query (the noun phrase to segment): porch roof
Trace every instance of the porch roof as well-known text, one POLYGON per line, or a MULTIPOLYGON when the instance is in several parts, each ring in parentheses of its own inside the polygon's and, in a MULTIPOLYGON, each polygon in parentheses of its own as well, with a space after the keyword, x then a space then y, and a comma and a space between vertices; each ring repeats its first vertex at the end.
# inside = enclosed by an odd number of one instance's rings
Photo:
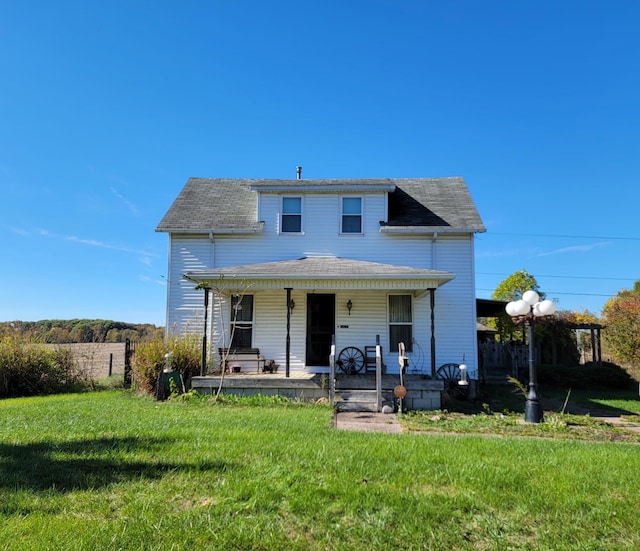
POLYGON ((182 276, 198 284, 205 284, 211 288, 240 289, 249 287, 253 289, 279 289, 286 288, 319 290, 324 289, 372 289, 417 290, 434 289, 455 278, 454 273, 412 267, 332 257, 314 256, 297 259, 219 268, 197 271, 189 271, 182 276))

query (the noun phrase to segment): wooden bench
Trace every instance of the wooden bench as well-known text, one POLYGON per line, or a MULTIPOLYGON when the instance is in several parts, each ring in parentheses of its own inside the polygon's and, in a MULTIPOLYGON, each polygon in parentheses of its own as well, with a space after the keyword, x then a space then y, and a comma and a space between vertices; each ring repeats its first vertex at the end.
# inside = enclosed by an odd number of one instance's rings
POLYGON ((263 357, 261 356, 259 348, 232 348, 222 347, 218 349, 220 360, 220 368, 228 373, 235 363, 244 367, 244 363, 256 363, 258 373, 261 369, 261 367, 264 368, 265 361, 263 357))

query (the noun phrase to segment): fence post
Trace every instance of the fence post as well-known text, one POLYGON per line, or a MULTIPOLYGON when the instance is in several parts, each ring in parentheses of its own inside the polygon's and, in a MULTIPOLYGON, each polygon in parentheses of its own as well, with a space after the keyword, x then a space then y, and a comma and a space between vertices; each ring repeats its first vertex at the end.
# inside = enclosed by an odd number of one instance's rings
POLYGON ((131 377, 131 370, 132 372, 131 363, 132 349, 130 339, 127 338, 125 342, 125 347, 124 370, 124 388, 130 388, 132 380, 131 377))

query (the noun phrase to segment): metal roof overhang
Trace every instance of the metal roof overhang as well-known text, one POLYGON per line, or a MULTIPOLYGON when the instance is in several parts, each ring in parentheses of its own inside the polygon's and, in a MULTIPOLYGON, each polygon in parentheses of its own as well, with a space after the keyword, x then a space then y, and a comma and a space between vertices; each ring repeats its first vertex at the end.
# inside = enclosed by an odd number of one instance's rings
POLYGON ((508 301, 503 301, 487 299, 476 299, 476 308, 478 317, 495 317, 505 313, 505 308, 508 301))
POLYGON ((435 289, 453 279, 455 275, 448 272, 369 262, 340 259, 333 257, 311 257, 295 260, 219 268, 210 270, 192 271, 183 274, 184 278, 200 286, 232 291, 249 289, 258 290, 290 288, 308 290, 396 290, 420 292, 430 289, 435 289))
POLYGON ((264 222, 260 221, 251 226, 232 228, 217 228, 213 227, 209 228, 156 228, 156 232, 162 232, 185 235, 199 235, 204 234, 213 235, 211 234, 220 235, 249 234, 259 233, 264 231, 264 222))

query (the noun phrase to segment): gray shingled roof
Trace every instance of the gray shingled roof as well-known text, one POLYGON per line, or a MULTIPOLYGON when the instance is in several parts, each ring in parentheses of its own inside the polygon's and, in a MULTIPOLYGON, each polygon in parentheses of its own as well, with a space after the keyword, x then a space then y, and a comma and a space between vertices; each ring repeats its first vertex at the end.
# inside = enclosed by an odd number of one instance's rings
POLYGON ((161 232, 258 231, 262 228, 262 222, 257 220, 257 189, 267 193, 284 189, 332 191, 345 188, 350 192, 374 188, 392 190, 389 194, 389 215, 386 227, 390 229, 408 227, 427 228, 481 232, 486 231, 462 177, 449 178, 377 179, 272 180, 268 179, 214 179, 190 178, 156 229, 161 232))
POLYGON ((257 194, 249 189, 253 181, 244 179, 216 179, 190 178, 156 229, 156 231, 179 232, 193 231, 198 232, 216 230, 250 229, 259 230, 263 224, 257 222, 257 194))
POLYGON ((213 281, 223 277, 228 284, 233 279, 247 285, 261 281, 286 279, 291 281, 342 280, 367 281, 369 286, 375 281, 383 282, 393 280, 429 282, 429 286, 439 286, 454 278, 454 274, 448 272, 404 266, 326 256, 317 257, 304 257, 299 259, 217 268, 207 270, 186 272, 185 277, 196 282, 213 281))
POLYGON ((450 178, 412 179, 402 179, 394 180, 397 189, 389 195, 389 216, 387 226, 416 226, 440 228, 459 229, 482 232, 486 231, 463 178, 459 177, 450 178))
POLYGON ((380 263, 367 261, 360 261, 330 256, 319 256, 315 257, 305 257, 298 259, 219 268, 197 272, 189 272, 192 274, 205 273, 217 276, 235 276, 240 273, 246 276, 275 278, 297 276, 312 278, 320 276, 324 278, 336 277, 343 278, 352 276, 356 278, 367 277, 399 278, 408 277, 454 277, 449 272, 380 263))

